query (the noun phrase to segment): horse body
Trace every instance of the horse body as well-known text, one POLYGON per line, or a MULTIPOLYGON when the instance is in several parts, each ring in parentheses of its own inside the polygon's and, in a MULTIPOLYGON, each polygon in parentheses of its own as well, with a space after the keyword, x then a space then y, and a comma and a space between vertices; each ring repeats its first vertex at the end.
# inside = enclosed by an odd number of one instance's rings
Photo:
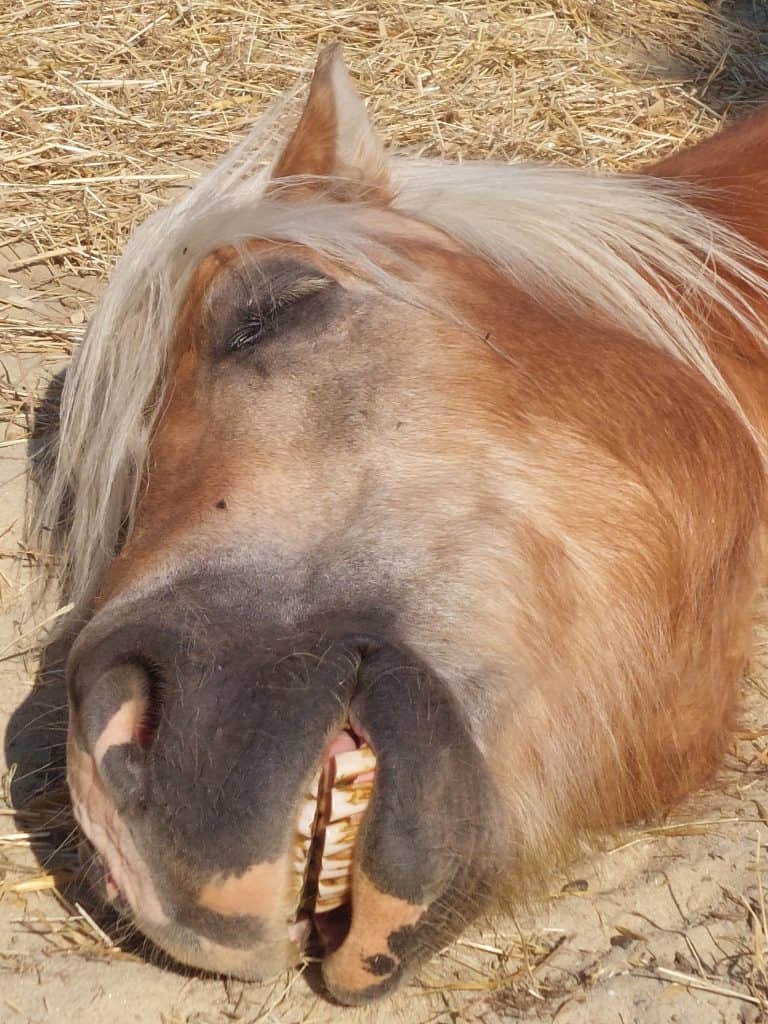
MULTIPOLYGON (((387 992, 482 908, 510 875, 524 886, 525 869, 578 835, 657 812, 713 775, 734 722, 738 678, 748 655, 764 525, 768 284, 762 250, 767 244, 768 115, 651 169, 652 183, 587 183, 570 199, 565 178, 531 175, 543 198, 520 203, 519 242, 493 239, 493 214, 475 197, 475 217, 456 223, 443 179, 390 169, 336 55, 321 57, 306 108, 262 192, 262 219, 277 209, 270 227, 204 236, 178 276, 168 348, 145 392, 137 389, 133 442, 123 444, 123 469, 133 459, 133 485, 78 444, 77 401, 97 400, 95 381, 128 374, 125 351, 97 365, 98 320, 70 383, 62 436, 85 467, 77 478, 64 450, 49 506, 61 501, 62 479, 77 494, 92 482, 110 479, 111 506, 99 505, 114 530, 83 556, 91 586, 70 663, 70 778, 76 809, 129 909, 144 930, 183 961, 256 978, 294 959, 300 937, 286 928, 292 897, 285 856, 301 788, 345 723, 370 741, 380 758, 376 787, 358 842, 349 933, 323 963, 328 988, 346 1002, 360 1002, 387 992), (525 237, 541 238, 548 188, 581 223, 566 225, 543 267, 525 237), (119 524, 131 511, 131 486, 141 496, 122 550, 113 558, 119 524), (627 230, 635 249, 622 249, 621 210, 637 213, 627 230), (587 281, 602 248, 614 272, 587 281), (715 265, 706 267, 708 231, 715 265)), ((100 407, 117 435, 129 433, 114 395, 100 407)), ((122 308, 108 292, 101 317, 122 308)))

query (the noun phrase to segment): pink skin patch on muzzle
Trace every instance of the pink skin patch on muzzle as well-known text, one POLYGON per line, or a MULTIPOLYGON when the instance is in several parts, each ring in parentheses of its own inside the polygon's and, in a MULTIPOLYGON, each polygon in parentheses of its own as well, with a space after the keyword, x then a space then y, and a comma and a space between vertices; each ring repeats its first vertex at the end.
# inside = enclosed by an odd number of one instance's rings
POLYGON ((132 699, 123 703, 109 720, 94 746, 93 755, 82 750, 70 730, 67 742, 67 778, 72 798, 74 817, 106 865, 105 884, 107 899, 114 900, 118 894, 123 897, 139 920, 154 928, 161 928, 169 925, 169 919, 163 910, 149 871, 140 854, 127 827, 121 819, 98 770, 106 753, 112 746, 134 741, 143 711, 142 702, 132 699))

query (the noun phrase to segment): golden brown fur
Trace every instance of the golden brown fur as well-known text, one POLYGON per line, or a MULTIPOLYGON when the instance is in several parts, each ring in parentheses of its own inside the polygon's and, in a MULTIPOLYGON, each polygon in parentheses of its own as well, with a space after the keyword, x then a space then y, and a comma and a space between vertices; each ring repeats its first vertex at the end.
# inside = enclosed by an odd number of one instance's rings
MULTIPOLYGON (((300 189, 284 191, 282 202, 305 202, 325 179, 333 201, 367 200, 359 213, 372 239, 386 239, 391 266, 404 280, 409 295, 381 290, 365 271, 307 247, 265 240, 218 248, 199 263, 187 287, 166 369, 170 384, 153 438, 134 534, 106 572, 96 606, 100 611, 202 563, 202 553, 223 562, 241 557, 270 573, 301 581, 301 566, 322 550, 331 601, 389 581, 395 635, 459 696, 506 804, 510 869, 571 843, 575 835, 655 814, 710 778, 721 760, 736 714, 739 678, 748 657, 756 589, 764 564, 765 483, 763 459, 743 416, 768 440, 768 362, 764 346, 738 317, 706 303, 688 308, 698 335, 736 401, 699 370, 606 315, 604 303, 569 305, 554 294, 546 298, 437 229, 390 207, 391 191, 378 146, 356 107, 350 112, 327 68, 320 71, 305 114, 276 166, 279 177, 298 176, 300 189), (287 346, 264 363, 257 386, 239 364, 217 362, 212 294, 241 264, 257 275, 272 262, 297 257, 342 286, 344 298, 300 332, 301 359, 287 346)), ((649 175, 696 183, 702 208, 765 249, 768 240, 768 114, 763 113, 712 142, 649 169, 649 175)), ((767 292, 753 281, 743 287, 756 319, 768 318, 767 292)), ((336 954, 333 969, 362 989, 366 979, 336 954)), ((660 291, 677 283, 643 270, 660 291)), ((724 267, 737 291, 744 283, 724 267)), ((295 585, 302 601, 312 585, 295 585)))

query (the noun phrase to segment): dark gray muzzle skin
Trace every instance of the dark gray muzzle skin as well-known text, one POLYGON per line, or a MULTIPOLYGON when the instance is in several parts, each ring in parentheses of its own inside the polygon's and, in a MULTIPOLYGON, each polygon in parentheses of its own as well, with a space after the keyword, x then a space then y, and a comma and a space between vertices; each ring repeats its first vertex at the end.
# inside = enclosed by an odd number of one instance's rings
POLYGON ((82 749, 90 752, 108 721, 127 698, 136 697, 148 704, 153 734, 149 744, 125 743, 108 749, 101 770, 112 798, 149 870, 166 914, 184 930, 239 949, 258 942, 264 930, 259 919, 248 914, 226 921, 196 906, 200 887, 214 875, 242 874, 255 863, 275 860, 290 849, 302 789, 321 763, 327 744, 348 720, 369 740, 378 758, 376 785, 355 852, 359 865, 380 891, 428 908, 417 924, 393 931, 376 977, 364 992, 334 993, 347 1002, 364 1002, 383 994, 459 933, 486 906, 499 877, 504 828, 498 795, 459 701, 412 654, 399 645, 385 616, 351 609, 291 622, 259 603, 243 578, 215 578, 200 575, 96 615, 74 643, 67 666, 72 736, 82 749))

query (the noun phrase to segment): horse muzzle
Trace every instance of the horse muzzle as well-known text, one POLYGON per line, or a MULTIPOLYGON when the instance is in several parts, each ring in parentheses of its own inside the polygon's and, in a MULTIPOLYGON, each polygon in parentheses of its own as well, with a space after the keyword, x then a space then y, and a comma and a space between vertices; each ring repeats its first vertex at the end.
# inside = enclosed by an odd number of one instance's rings
POLYGON ((101 888, 151 939, 177 959, 197 967, 251 979, 266 977, 297 962, 307 949, 321 952, 326 986, 343 1003, 362 1003, 388 992, 455 935, 486 906, 500 872, 502 819, 495 787, 459 702, 412 652, 365 629, 343 628, 350 615, 300 628, 256 628, 230 607, 224 615, 183 604, 179 587, 173 592, 99 612, 76 640, 67 666, 71 713, 68 743, 68 774, 77 820, 102 859, 101 888))

